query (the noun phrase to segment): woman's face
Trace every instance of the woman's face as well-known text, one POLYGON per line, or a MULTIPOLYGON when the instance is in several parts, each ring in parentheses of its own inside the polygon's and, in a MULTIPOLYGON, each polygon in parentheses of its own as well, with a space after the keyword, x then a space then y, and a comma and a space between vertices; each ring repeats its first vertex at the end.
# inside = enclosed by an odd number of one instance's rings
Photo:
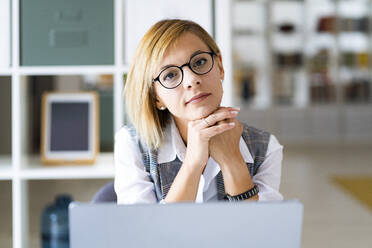
MULTIPOLYGON (((216 110, 220 105, 223 93, 222 83, 224 72, 222 64, 222 60, 220 56, 213 55, 214 64, 212 69, 207 73, 203 75, 199 75, 195 73, 187 66, 182 67, 184 73, 182 82, 178 87, 171 89, 164 88, 158 81, 154 81, 154 85, 157 98, 157 108, 166 107, 175 118, 179 120, 186 121, 200 119, 207 116, 216 110), (205 96, 192 101, 189 100, 201 94, 205 96)), ((192 33, 189 32, 182 35, 175 44, 169 48, 160 62, 157 70, 157 74, 152 77, 157 78, 163 67, 171 65, 181 66, 189 62, 193 54, 200 52, 212 52, 202 40, 192 33)), ((197 65, 203 62, 202 60, 196 60, 189 66, 197 65)), ((167 77, 172 78, 174 74, 162 75, 162 79, 166 78, 163 76, 171 75, 167 77)))

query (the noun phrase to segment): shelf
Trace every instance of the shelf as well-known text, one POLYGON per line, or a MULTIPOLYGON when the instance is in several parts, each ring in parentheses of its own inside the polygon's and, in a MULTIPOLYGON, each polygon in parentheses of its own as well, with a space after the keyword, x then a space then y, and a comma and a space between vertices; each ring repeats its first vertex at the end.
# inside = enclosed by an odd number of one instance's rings
POLYGON ((28 180, 36 180, 59 179, 95 179, 114 178, 114 162, 113 153, 101 153, 98 157, 96 163, 93 165, 75 165, 69 164, 61 166, 46 166, 42 165, 40 161, 40 157, 36 155, 31 156, 26 160, 27 162, 21 170, 20 173, 20 178, 28 180))
POLYGON ((309 32, 306 34, 309 39, 314 39, 331 40, 329 41, 335 42, 337 35, 333 33, 327 32, 309 32))
POLYGON ((266 34, 263 32, 255 30, 243 29, 234 29, 232 32, 234 36, 263 36, 266 34))
POLYGON ((11 180, 12 178, 12 162, 11 155, 0 155, 0 180, 11 180))
POLYGON ((0 76, 10 76, 12 75, 12 71, 11 68, 0 68, 0 76))
POLYGON ((117 72, 122 72, 124 73, 128 71, 128 66, 27 66, 21 67, 18 69, 21 75, 68 75, 91 74, 113 74, 117 72))
POLYGON ((344 31, 346 30, 342 30, 335 34, 341 36, 343 35, 348 36, 360 36, 360 37, 368 39, 370 35, 368 32, 360 31, 356 30, 344 31))

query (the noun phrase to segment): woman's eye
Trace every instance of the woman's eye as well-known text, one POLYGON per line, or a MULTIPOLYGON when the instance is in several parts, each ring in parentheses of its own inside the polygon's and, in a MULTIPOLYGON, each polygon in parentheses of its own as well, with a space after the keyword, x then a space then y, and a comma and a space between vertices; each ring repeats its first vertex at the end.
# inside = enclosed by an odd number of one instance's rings
POLYGON ((164 81, 171 80, 176 76, 176 73, 174 72, 169 72, 171 73, 167 73, 164 77, 163 79, 164 81))
POLYGON ((207 59, 203 58, 202 58, 198 60, 194 63, 194 67, 199 67, 203 65, 207 62, 207 59))

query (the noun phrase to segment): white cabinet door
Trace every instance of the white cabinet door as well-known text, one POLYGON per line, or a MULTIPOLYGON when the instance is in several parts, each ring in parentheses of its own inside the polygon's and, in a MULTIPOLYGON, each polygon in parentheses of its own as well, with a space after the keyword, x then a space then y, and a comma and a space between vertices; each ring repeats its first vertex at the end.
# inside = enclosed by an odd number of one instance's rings
POLYGON ((177 18, 193 20, 199 24, 212 35, 213 27, 213 15, 212 0, 189 0, 185 1, 163 0, 152 1, 144 0, 127 0, 124 7, 125 29, 125 35, 124 39, 125 45, 125 63, 129 64, 136 48, 139 42, 148 29, 159 20, 170 18, 177 18))

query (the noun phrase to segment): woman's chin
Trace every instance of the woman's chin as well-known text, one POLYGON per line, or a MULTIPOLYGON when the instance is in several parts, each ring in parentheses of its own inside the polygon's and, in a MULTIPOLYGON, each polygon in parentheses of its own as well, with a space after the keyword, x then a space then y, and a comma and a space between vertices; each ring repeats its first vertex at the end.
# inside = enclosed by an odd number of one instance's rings
POLYGON ((191 119, 195 120, 205 118, 207 117, 218 109, 218 107, 217 107, 207 106, 209 107, 205 107, 201 108, 193 113, 193 118, 191 119))

